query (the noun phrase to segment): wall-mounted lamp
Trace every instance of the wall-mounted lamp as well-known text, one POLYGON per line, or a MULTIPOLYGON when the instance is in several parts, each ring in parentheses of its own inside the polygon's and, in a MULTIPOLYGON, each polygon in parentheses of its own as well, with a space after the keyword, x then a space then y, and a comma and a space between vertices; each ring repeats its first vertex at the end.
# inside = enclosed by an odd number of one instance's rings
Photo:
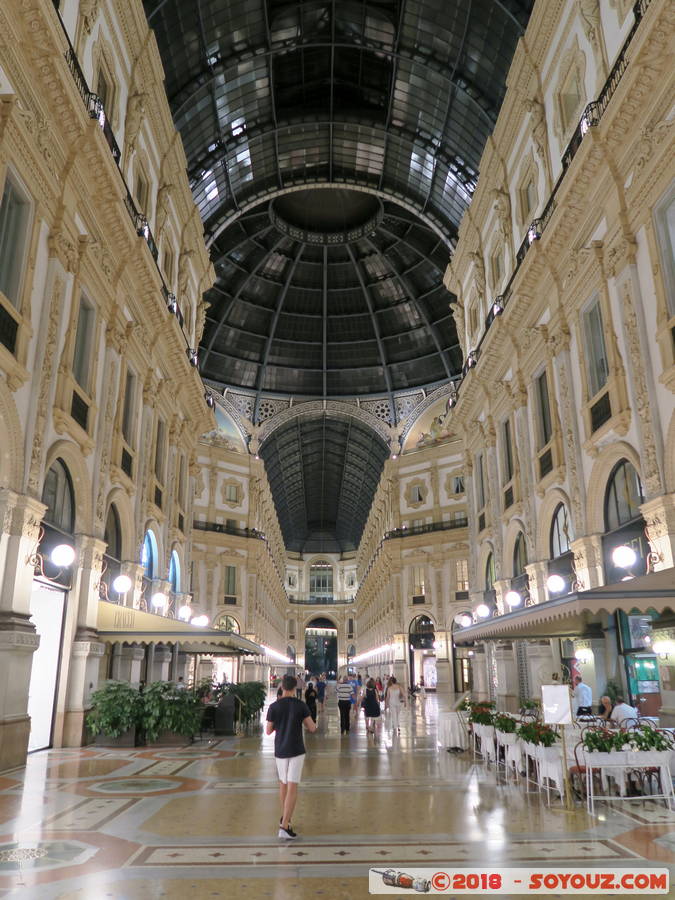
POLYGON ((502 314, 504 310, 503 298, 501 295, 495 299, 493 303, 492 310, 493 316, 498 316, 502 314))
POLYGON ((45 534, 44 528, 40 527, 37 542, 33 550, 26 559, 26 564, 31 565, 36 572, 42 577, 52 581, 57 580, 64 570, 70 568, 75 561, 76 557, 75 549, 70 545, 65 543, 61 543, 54 546, 47 557, 39 550, 40 546, 45 534), (45 573, 44 568, 45 561, 47 561, 57 569, 59 570, 55 577, 51 577, 45 573))
POLYGON ((205 391, 204 396, 207 407, 211 409, 215 408, 215 402, 214 398, 210 392, 205 391))
POLYGON ((521 605, 523 600, 523 599, 520 593, 514 590, 509 590, 505 595, 504 599, 509 606, 513 608, 521 605))
POLYGON ((468 368, 474 368, 477 364, 477 350, 470 350, 467 356, 466 364, 468 368))
POLYGON ((178 310, 178 306, 176 297, 174 293, 167 293, 167 308, 171 314, 176 315, 178 310))
POLYGON ((481 618, 485 618, 490 615, 490 611, 489 607, 485 604, 480 604, 475 611, 477 616, 481 618))
POLYGON ((189 362, 193 367, 197 367, 199 362, 198 357, 198 353, 197 349, 187 348, 186 352, 189 362))
POLYGON ((593 661, 594 657, 593 651, 589 648, 581 648, 575 651, 575 659, 582 663, 589 663, 593 661))
POLYGON ((162 592, 158 592, 153 594, 151 598, 151 605, 156 609, 163 609, 167 604, 168 599, 166 594, 162 592))
POLYGON ((565 588, 566 584, 564 579, 559 574, 553 574, 548 577, 546 582, 549 593, 560 594, 565 588))
POLYGON ((457 405, 458 399, 457 391, 454 389, 450 392, 447 403, 447 408, 450 409, 457 405))
POLYGON ((114 579, 112 583, 112 587, 115 592, 119 594, 125 594, 132 588, 132 581, 127 575, 121 574, 114 579))

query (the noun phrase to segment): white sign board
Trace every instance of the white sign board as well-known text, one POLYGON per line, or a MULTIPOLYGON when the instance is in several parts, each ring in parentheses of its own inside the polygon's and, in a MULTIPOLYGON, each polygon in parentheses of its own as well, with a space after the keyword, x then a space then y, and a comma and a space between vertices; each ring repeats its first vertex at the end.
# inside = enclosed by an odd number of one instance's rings
POLYGON ((542 699, 543 719, 545 724, 554 725, 572 724, 571 697, 568 685, 541 685, 542 699))

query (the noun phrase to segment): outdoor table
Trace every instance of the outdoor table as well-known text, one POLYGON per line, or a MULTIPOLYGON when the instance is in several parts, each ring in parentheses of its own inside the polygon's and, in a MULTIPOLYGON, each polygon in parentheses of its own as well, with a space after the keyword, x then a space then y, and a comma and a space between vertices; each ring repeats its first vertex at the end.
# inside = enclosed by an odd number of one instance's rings
POLYGON ((499 748, 504 747, 504 761, 507 779, 510 770, 513 766, 515 770, 517 780, 520 769, 522 753, 521 742, 516 733, 501 732, 495 728, 497 751, 497 759, 499 762, 499 748))
POLYGON ((454 711, 440 715, 438 722, 438 740, 441 745, 450 749, 458 748, 464 750, 469 748, 468 734, 467 713, 460 711, 454 711))
POLYGON ((642 799, 664 799, 671 810, 675 800, 670 772, 670 765, 673 751, 624 751, 602 752, 589 751, 582 747, 582 756, 586 770, 587 806, 590 814, 594 814, 595 800, 593 770, 600 769, 603 785, 607 777, 611 777, 617 782, 620 792, 619 797, 606 797, 605 799, 621 800, 642 799), (658 769, 660 777, 661 793, 642 794, 632 797, 626 796, 626 786, 627 774, 632 769, 658 769))

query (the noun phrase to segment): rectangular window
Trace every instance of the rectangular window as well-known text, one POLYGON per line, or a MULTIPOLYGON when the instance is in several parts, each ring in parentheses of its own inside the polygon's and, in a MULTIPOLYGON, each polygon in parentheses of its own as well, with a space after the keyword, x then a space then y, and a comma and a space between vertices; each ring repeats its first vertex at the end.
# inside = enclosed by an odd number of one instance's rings
POLYGON ((135 192, 136 199, 141 213, 147 213, 148 188, 148 182, 144 175, 139 168, 136 175, 135 192))
POLYGON ((424 524, 424 520, 422 519, 414 519, 412 523, 412 529, 415 531, 420 531, 424 524))
POLYGON ((456 560, 456 573, 457 591, 466 591, 469 589, 468 576, 468 560, 456 560))
POLYGON ((421 596, 425 594, 425 574, 423 566, 414 566, 411 573, 412 577, 412 590, 413 596, 421 596))
POLYGON ((552 431, 550 405, 546 370, 536 379, 536 389, 539 418, 539 449, 545 446, 551 439, 552 431))
POLYGON ((165 449, 164 450, 165 438, 165 424, 162 419, 158 419, 157 426, 155 452, 155 458, 154 469, 157 480, 163 484, 164 459, 165 449))
POLYGON ((225 488, 225 497, 228 502, 238 502, 239 498, 239 490, 238 485, 234 484, 227 484, 225 488))
POLYGON ((537 199, 536 194, 536 187, 533 179, 529 179, 524 189, 524 214, 527 216, 534 211, 537 199))
POLYGON ((470 336, 474 335, 477 329, 478 325, 478 313, 476 305, 472 305, 469 310, 469 324, 470 336))
POLYGON ((237 529, 238 525, 237 520, 231 519, 232 518, 227 518, 225 524, 227 529, 237 529))
POLYGON ((94 327, 94 308, 82 297, 80 302, 76 332, 72 369, 73 375, 78 384, 85 392, 89 393, 89 383, 94 327))
POLYGON ((16 308, 19 304, 19 294, 26 246, 27 244, 30 206, 7 175, 0 205, 0 290, 16 308))
POLYGON ((510 419, 502 423, 502 459, 503 465, 502 484, 508 483, 513 477, 513 456, 510 419))
POLYGON ((112 86, 107 77, 102 67, 99 67, 96 85, 96 92, 103 105, 107 119, 110 120, 113 114, 113 93, 112 86))
POLYGON ((464 476, 454 476, 452 484, 453 494, 460 494, 464 493, 465 489, 464 484, 464 476))
POLYGON ((660 201, 654 212, 663 266, 663 275, 669 314, 671 316, 675 315, 675 186, 670 189, 664 200, 660 201))
POLYGON ((423 497, 421 487, 416 485, 411 488, 411 502, 416 503, 423 501, 423 497))
POLYGON ((485 490, 484 467, 484 462, 483 453, 477 455, 476 460, 476 497, 477 507, 479 510, 484 508, 486 497, 485 490))
POLYGON ((185 509, 186 477, 186 468, 185 457, 181 455, 179 466, 178 489, 178 502, 181 507, 185 509))
POLYGON ((583 319, 587 360, 587 373, 589 385, 589 399, 595 396, 606 384, 609 372, 603 328, 602 317, 599 300, 594 303, 584 314, 583 319))
POLYGON ((224 579, 224 593, 231 596, 236 595, 236 566, 225 566, 224 579))
POLYGON ((163 271, 168 285, 171 286, 173 281, 174 265, 174 255, 171 248, 167 247, 164 252, 163 261, 163 271))
POLYGON ((136 376, 132 373, 130 369, 127 369, 125 384, 122 423, 122 431, 124 439, 129 446, 133 448, 134 444, 133 439, 136 383, 136 376))

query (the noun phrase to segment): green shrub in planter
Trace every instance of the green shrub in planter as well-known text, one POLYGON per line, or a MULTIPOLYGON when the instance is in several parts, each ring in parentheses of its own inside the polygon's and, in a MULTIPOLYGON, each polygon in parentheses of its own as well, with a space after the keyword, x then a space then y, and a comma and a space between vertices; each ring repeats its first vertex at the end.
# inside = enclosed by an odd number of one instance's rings
POLYGON ((87 717, 87 728, 94 735, 102 735, 112 738, 117 738, 137 728, 140 722, 142 711, 141 695, 138 690, 127 682, 109 681, 94 692, 91 697, 92 707, 87 717))
POLYGON ((518 736, 524 741, 535 745, 539 744, 548 747, 552 746, 558 738, 558 734, 548 726, 537 722, 524 723, 518 727, 517 732, 518 736))
POLYGON ((496 729, 501 732, 504 733, 512 734, 516 732, 518 722, 511 716, 504 713, 496 713, 494 717, 494 724, 496 729))
POLYGON ((482 725, 489 726, 494 724, 494 720, 495 714, 493 709, 494 703, 489 703, 478 703, 472 704, 469 716, 469 722, 482 725))
POLYGON ((258 681, 252 682, 230 683, 223 686, 223 693, 233 694, 238 700, 235 707, 235 718, 243 724, 248 724, 259 715, 265 704, 267 697, 267 688, 265 684, 258 681))
POLYGON ((163 732, 170 732, 191 738, 199 729, 203 713, 203 706, 194 692, 186 689, 179 689, 172 682, 154 682, 146 686, 142 694, 142 705, 141 722, 146 742, 154 743, 163 732))

